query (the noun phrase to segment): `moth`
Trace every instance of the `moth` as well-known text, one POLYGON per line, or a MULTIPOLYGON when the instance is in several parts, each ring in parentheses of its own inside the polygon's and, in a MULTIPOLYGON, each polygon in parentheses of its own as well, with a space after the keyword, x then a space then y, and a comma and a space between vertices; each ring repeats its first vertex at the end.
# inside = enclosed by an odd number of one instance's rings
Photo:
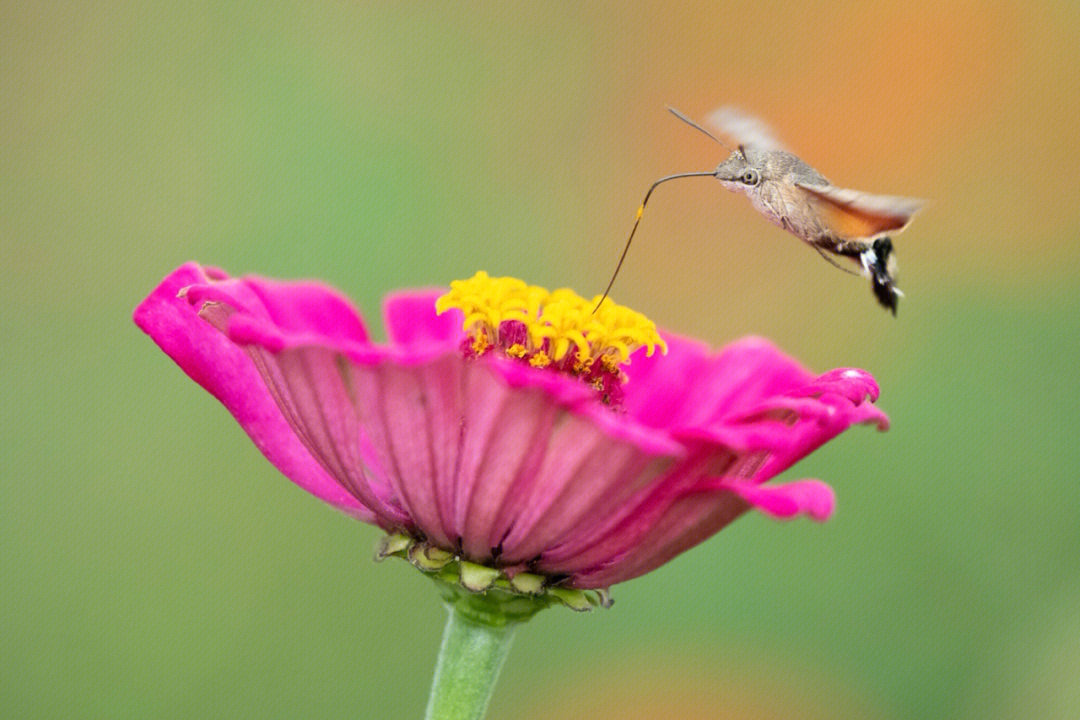
POLYGON ((835 267, 869 277, 874 295, 880 304, 895 315, 901 292, 897 287, 897 265, 893 253, 892 236, 905 228, 924 203, 920 200, 904 197, 876 195, 834 186, 824 176, 781 145, 765 123, 732 107, 721 108, 709 116, 710 123, 738 144, 733 148, 677 110, 668 107, 675 116, 728 149, 730 155, 712 171, 680 173, 658 179, 647 191, 614 274, 603 297, 607 295, 621 266, 650 196, 657 186, 670 180, 691 177, 714 177, 728 190, 745 194, 757 211, 770 221, 804 241, 835 267), (849 263, 855 270, 841 266, 841 262, 849 263))

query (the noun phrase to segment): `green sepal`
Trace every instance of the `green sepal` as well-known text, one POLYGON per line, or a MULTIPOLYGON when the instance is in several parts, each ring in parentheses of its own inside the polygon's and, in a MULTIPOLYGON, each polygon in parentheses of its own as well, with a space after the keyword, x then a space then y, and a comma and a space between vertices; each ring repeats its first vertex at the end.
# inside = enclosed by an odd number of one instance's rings
POLYGON ((516 572, 510 577, 504 570, 468 561, 427 541, 417 540, 403 534, 392 534, 379 539, 375 551, 376 562, 391 556, 403 558, 435 580, 445 601, 479 622, 499 624, 524 621, 540 609, 559 603, 581 613, 597 607, 609 608, 613 602, 606 588, 585 590, 546 585, 548 578, 536 573, 516 572))
POLYGON ((379 562, 392 555, 396 555, 400 556, 407 551, 413 542, 412 538, 403 534, 391 534, 381 537, 376 546, 374 559, 379 562))
POLYGON ((460 584, 465 588, 473 592, 483 592, 492 587, 501 574, 499 570, 459 559, 460 584))
POLYGON ((574 589, 554 587, 547 590, 547 595, 552 596, 566 606, 573 610, 580 612, 590 611, 599 604, 598 599, 594 601, 590 598, 586 591, 574 589))
POLYGON ((412 564, 422 571, 427 572, 436 572, 455 560, 455 556, 451 553, 426 543, 416 543, 407 550, 407 558, 412 564))
POLYGON ((511 588, 516 592, 527 595, 538 595, 543 593, 545 589, 544 584, 544 577, 540 575, 529 573, 517 573, 508 581, 511 588))

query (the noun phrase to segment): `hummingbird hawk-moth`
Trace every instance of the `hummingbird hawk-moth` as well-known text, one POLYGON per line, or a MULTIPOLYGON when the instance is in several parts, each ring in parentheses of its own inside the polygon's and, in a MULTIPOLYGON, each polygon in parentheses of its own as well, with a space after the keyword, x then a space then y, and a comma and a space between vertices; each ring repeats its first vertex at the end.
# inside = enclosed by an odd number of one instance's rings
POLYGON ((684 177, 715 177, 726 189, 745 194, 756 210, 772 222, 804 241, 834 266, 847 271, 835 258, 841 258, 851 263, 870 279, 873 292, 879 303, 895 315, 901 291, 896 287, 896 263, 892 253, 892 235, 905 228, 924 202, 910 198, 875 195, 836 187, 813 168, 782 146, 763 122, 734 108, 724 107, 709 115, 710 123, 737 143, 734 149, 674 108, 667 108, 677 117, 728 149, 730 155, 712 171, 673 174, 659 179, 650 187, 638 211, 633 228, 604 296, 608 294, 639 224, 650 195, 659 184, 684 177))

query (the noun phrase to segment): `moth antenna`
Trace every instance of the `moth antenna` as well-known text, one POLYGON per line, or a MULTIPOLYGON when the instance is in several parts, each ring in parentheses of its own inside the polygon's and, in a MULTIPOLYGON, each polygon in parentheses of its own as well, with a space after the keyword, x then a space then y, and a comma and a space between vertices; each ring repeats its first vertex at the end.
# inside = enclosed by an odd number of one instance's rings
POLYGON ((680 120, 701 132, 731 152, 731 147, 697 123, 673 107, 667 105, 667 109, 680 120))
POLYGON ((635 220, 630 234, 627 240, 614 272, 601 298, 592 312, 596 312, 607 297, 620 270, 644 212, 645 207, 651 195, 658 185, 671 180, 692 177, 715 177, 715 171, 704 171, 700 172, 680 173, 663 177, 653 183, 646 193, 642 202, 637 211, 635 220))

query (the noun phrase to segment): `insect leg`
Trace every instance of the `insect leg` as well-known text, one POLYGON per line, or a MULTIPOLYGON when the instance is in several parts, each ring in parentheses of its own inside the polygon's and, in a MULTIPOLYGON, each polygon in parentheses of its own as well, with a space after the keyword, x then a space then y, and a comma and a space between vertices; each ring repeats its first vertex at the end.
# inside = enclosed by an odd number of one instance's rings
POLYGON ((817 244, 811 243, 811 247, 813 247, 824 260, 838 269, 844 272, 855 275, 859 275, 860 274, 846 267, 843 267, 832 258, 817 244))

